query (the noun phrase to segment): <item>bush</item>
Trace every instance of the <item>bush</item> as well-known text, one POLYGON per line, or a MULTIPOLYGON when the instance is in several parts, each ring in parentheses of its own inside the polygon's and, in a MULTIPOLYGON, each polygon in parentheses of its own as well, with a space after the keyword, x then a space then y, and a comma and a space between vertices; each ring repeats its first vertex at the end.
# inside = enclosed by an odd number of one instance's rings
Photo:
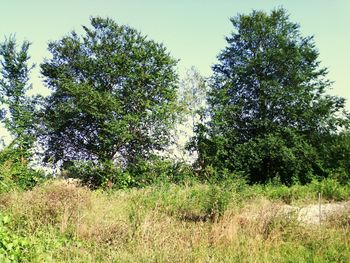
POLYGON ((158 192, 157 207, 161 207, 165 210, 167 214, 174 215, 182 220, 189 221, 218 221, 224 214, 227 209, 229 204, 232 200, 234 194, 229 187, 228 189, 223 185, 216 184, 212 183, 213 184, 195 184, 189 187, 185 187, 185 188, 174 185, 163 193, 158 192))
POLYGON ((321 193, 322 197, 328 200, 332 200, 339 201, 346 199, 350 194, 346 188, 346 187, 341 186, 339 182, 336 180, 331 178, 327 178, 319 182, 315 181, 312 182, 311 187, 315 190, 313 191, 321 193))
POLYGON ((21 152, 17 149, 11 147, 7 147, 0 152, 0 192, 4 192, 16 188, 27 190, 32 188, 40 182, 44 180, 45 176, 43 171, 31 169, 29 166, 28 160, 21 158, 21 152))
POLYGON ((11 220, 9 216, 4 214, 0 213, 0 262, 26 262, 26 255, 30 249, 29 241, 25 238, 17 235, 9 228, 10 219, 11 220))
POLYGON ((142 187, 149 185, 155 184, 174 183, 190 183, 195 180, 192 168, 190 165, 181 162, 177 162, 172 160, 165 159, 155 156, 149 161, 139 161, 136 165, 132 166, 127 169, 128 172, 133 175, 135 186, 142 187))
POLYGON ((231 198, 230 191, 225 187, 221 187, 217 185, 210 185, 209 190, 206 196, 207 196, 204 203, 205 211, 206 215, 208 215, 213 221, 217 221, 220 217, 222 217, 227 208, 230 201, 230 196, 231 198))
POLYGON ((124 168, 117 167, 113 162, 96 163, 90 162, 76 162, 69 166, 63 173, 63 177, 76 178, 81 180, 83 184, 87 185, 91 188, 105 188, 124 189, 130 187, 143 187, 155 184, 193 182, 194 178, 191 166, 186 164, 169 160, 164 160, 158 157, 153 157, 152 159, 147 161, 141 160, 137 162, 137 164, 124 168))
POLYGON ((343 133, 333 135, 327 138, 327 142, 320 144, 324 147, 321 147, 322 155, 325 156, 325 160, 326 166, 328 170, 329 177, 333 178, 337 180, 342 184, 345 184, 350 181, 350 132, 341 132, 343 133))
POLYGON ((350 182, 350 176, 349 174, 344 167, 341 166, 337 168, 330 171, 329 178, 331 178, 335 180, 341 184, 341 185, 345 185, 350 182))
POLYGON ((95 189, 101 187, 105 189, 108 188, 112 188, 123 189, 129 187, 134 183, 133 179, 130 174, 122 169, 117 167, 111 162, 96 163, 89 161, 82 162, 75 162, 64 170, 62 174, 65 177, 72 178, 76 178, 80 180, 82 184, 86 185, 91 188, 95 189))

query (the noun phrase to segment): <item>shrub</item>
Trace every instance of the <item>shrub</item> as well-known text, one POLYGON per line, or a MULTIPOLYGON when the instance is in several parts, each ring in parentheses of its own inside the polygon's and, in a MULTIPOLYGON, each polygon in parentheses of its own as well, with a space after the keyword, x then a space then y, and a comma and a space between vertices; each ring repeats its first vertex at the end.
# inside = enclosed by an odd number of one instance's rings
POLYGON ((346 188, 341 186, 339 182, 336 180, 331 178, 327 178, 319 182, 315 181, 312 182, 311 187, 313 187, 315 191, 319 192, 322 194, 322 198, 324 198, 330 200, 334 200, 338 201, 343 200, 348 196, 349 196, 349 193, 347 193, 346 188))
POLYGON ((204 203, 205 211, 206 215, 208 215, 213 221, 217 221, 220 217, 222 217, 228 206, 230 199, 230 191, 225 187, 220 186, 211 184, 213 185, 210 185, 209 190, 206 196, 207 196, 204 203))
POLYGON ((25 238, 15 234, 9 227, 10 220, 11 220, 9 216, 4 214, 0 213, 0 262, 25 262, 26 256, 30 248, 29 241, 25 238))
POLYGON ((134 183, 133 179, 129 173, 120 168, 116 167, 113 163, 109 161, 100 163, 96 163, 89 161, 85 161, 83 162, 75 162, 69 166, 64 170, 62 176, 70 178, 76 178, 80 180, 82 184, 86 185, 91 188, 94 189, 101 187, 106 189, 107 188, 115 188, 120 189, 126 188, 130 186, 134 183))
POLYGON ((154 156, 151 161, 145 161, 141 160, 135 165, 128 168, 127 171, 134 177, 135 186, 142 187, 149 185, 155 184, 174 183, 181 183, 192 182, 195 180, 191 165, 189 165, 184 163, 158 157, 154 156))
POLYGON ((150 161, 140 160, 134 165, 124 168, 118 167, 112 162, 109 161, 101 163, 85 162, 75 162, 64 170, 63 175, 64 177, 77 178, 81 180, 83 184, 95 189, 100 187, 105 188, 124 189, 130 187, 143 187, 154 184, 175 183, 186 183, 195 181, 191 166, 184 163, 167 160, 154 156, 150 161))
POLYGON ((350 182, 350 178, 349 174, 346 170, 345 168, 340 166, 341 167, 339 167, 335 169, 331 170, 329 177, 335 180, 341 184, 341 185, 345 185, 350 182))
POLYGON ((0 152, 0 192, 8 191, 15 188, 26 189, 30 189, 35 186, 38 182, 43 181, 44 177, 44 172, 39 170, 35 170, 29 167, 28 159, 22 159, 20 156, 21 152, 16 149, 11 147, 7 147, 0 152))

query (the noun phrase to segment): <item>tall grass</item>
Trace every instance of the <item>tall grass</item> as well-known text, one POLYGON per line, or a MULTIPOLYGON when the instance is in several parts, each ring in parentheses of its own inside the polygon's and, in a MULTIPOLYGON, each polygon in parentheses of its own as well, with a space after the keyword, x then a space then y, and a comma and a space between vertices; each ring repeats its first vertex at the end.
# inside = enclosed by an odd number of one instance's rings
POLYGON ((349 196, 346 186, 329 186, 332 182, 314 183, 307 186, 280 187, 266 186, 246 186, 239 182, 224 183, 219 185, 201 184, 194 184, 190 186, 168 185, 108 192, 94 191, 61 181, 53 181, 37 187, 30 191, 22 192, 16 191, 0 195, 0 208, 2 213, 10 215, 11 219, 6 228, 7 233, 22 239, 26 245, 17 258, 25 262, 350 262, 350 216, 349 212, 337 214, 321 225, 311 226, 298 222, 295 214, 283 212, 284 203, 305 204, 317 201, 317 192, 323 190, 324 202, 334 200, 348 200, 349 196))

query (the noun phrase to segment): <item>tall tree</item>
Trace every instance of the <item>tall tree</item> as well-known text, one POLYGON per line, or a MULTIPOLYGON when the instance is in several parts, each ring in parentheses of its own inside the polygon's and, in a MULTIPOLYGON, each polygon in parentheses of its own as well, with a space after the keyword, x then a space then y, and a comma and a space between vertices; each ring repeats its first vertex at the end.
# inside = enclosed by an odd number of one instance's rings
POLYGON ((85 33, 80 36, 74 31, 60 40, 49 44, 49 50, 53 56, 40 65, 47 85, 52 91, 52 95, 47 97, 43 121, 47 131, 41 137, 45 139, 46 155, 46 160, 68 162, 76 160, 89 160, 95 162, 112 160, 118 157, 127 165, 136 163, 138 158, 148 158, 153 151, 163 149, 169 142, 169 132, 175 123, 178 107, 176 102, 177 82, 177 75, 174 68, 177 62, 169 54, 164 46, 146 38, 133 28, 116 24, 112 19, 91 18, 91 27, 83 27, 85 33))
POLYGON ((168 150, 172 150, 171 156, 186 162, 191 162, 195 157, 192 151, 189 152, 187 148, 194 150, 194 147, 188 147, 189 141, 193 136, 195 127, 201 120, 202 112, 206 104, 207 87, 206 78, 202 76, 200 72, 194 67, 189 68, 191 69, 186 70, 185 74, 179 85, 179 103, 183 108, 181 119, 182 119, 181 124, 177 125, 174 131, 174 147, 168 150))
POLYGON ((299 25, 290 21, 287 12, 283 9, 275 9, 270 14, 260 11, 254 11, 248 15, 238 15, 230 20, 235 30, 227 39, 228 46, 218 55, 219 63, 213 66, 214 74, 212 78, 211 91, 208 99, 210 107, 209 137, 215 146, 210 147, 211 156, 209 161, 232 171, 244 171, 251 182, 264 182, 276 177, 287 184, 296 181, 307 181, 310 174, 321 174, 324 170, 322 159, 317 150, 318 145, 327 135, 336 133, 340 127, 346 125, 348 121, 344 114, 344 99, 326 94, 332 83, 326 79, 327 69, 320 67, 319 54, 315 46, 313 37, 304 37, 300 34, 299 25))
POLYGON ((206 80, 201 74, 195 67, 191 67, 191 68, 187 70, 185 76, 180 84, 181 86, 180 98, 181 102, 185 107, 185 115, 189 117, 188 121, 192 130, 194 127, 198 122, 200 117, 200 110, 204 108, 206 104, 207 87, 206 80))
POLYGON ((15 37, 11 36, 2 43, 0 45, 0 102, 3 106, 2 111, 3 112, 2 119, 6 127, 14 138, 12 145, 22 151, 22 158, 24 158, 28 153, 34 142, 34 115, 37 98, 30 97, 25 93, 32 88, 30 83, 29 85, 29 76, 30 72, 34 66, 29 64, 30 57, 28 54, 28 50, 31 44, 27 41, 24 41, 18 51, 15 37))
POLYGON ((29 77, 31 70, 34 66, 29 63, 30 57, 27 52, 31 44, 25 40, 19 48, 18 46, 15 37, 11 36, 0 44, 0 104, 3 114, 1 119, 12 136, 12 142, 0 151, 0 191, 7 191, 14 187, 29 188, 34 186, 43 175, 41 172, 30 168, 29 163, 33 154, 31 150, 35 144, 37 123, 37 107, 41 100, 41 96, 28 96, 27 91, 31 89, 31 84, 29 84, 29 77))

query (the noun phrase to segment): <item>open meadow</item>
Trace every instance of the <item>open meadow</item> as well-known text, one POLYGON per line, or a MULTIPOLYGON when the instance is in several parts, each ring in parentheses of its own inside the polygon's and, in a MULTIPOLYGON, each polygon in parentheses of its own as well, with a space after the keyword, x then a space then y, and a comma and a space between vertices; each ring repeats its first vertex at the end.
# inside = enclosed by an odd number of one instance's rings
POLYGON ((236 182, 217 185, 195 183, 180 185, 167 184, 139 189, 100 191, 93 191, 62 180, 55 180, 36 187, 30 191, 14 191, 0 195, 0 248, 1 262, 242 262, 350 262, 350 217, 349 186, 340 186, 332 181, 288 188, 283 186, 248 186, 236 182), (342 200, 343 207, 323 216, 321 222, 304 222, 297 209, 289 209, 306 207, 310 204, 318 204, 317 192, 323 190, 322 206, 342 200))

